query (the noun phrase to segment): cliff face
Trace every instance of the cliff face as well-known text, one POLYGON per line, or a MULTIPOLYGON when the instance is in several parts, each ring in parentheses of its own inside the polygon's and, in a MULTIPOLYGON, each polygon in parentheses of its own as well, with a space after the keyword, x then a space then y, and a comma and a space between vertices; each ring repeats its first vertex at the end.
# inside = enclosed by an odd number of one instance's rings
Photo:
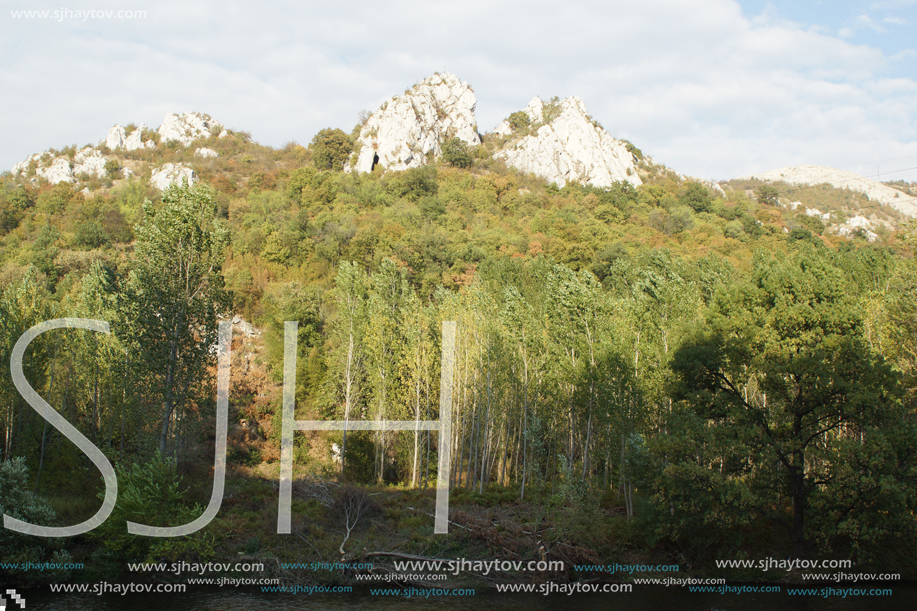
MULTIPOLYGON (((545 105, 537 96, 524 111, 536 133, 528 135, 505 149, 496 153, 494 157, 504 159, 507 164, 522 171, 534 173, 562 187, 567 182, 577 182, 608 188, 614 181, 626 181, 635 186, 643 184, 638 175, 634 157, 624 142, 615 139, 592 120, 580 98, 571 97, 557 103, 545 105)), ((514 127, 505 120, 494 132, 501 135, 512 135, 514 127)))
POLYGON ((358 140, 358 154, 352 169, 361 172, 370 172, 377 163, 389 170, 403 170, 424 165, 428 154, 438 157, 441 153, 441 143, 453 137, 457 137, 473 146, 481 143, 474 114, 476 103, 475 95, 469 86, 450 73, 432 76, 415 85, 403 95, 395 96, 372 115, 362 127, 358 140))

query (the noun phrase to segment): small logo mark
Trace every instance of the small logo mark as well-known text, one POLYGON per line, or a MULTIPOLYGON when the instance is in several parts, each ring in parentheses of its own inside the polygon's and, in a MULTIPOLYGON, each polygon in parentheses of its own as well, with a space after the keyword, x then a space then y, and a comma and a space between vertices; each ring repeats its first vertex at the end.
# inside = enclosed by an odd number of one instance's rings
MULTIPOLYGON (((22 596, 18 595, 14 589, 6 589, 6 595, 10 596, 12 601, 18 603, 21 608, 25 610, 25 600, 22 596)), ((0 596, 0 611, 6 611, 7 607, 6 599, 2 596, 0 596)))

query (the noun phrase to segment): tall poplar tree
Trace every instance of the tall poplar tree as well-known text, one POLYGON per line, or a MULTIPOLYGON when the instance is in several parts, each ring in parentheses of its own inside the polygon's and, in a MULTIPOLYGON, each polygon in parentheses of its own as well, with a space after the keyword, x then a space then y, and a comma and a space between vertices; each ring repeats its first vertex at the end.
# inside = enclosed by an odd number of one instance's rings
POLYGON ((210 368, 215 363, 218 317, 229 313, 230 297, 224 286, 221 268, 229 233, 215 220, 216 206, 207 186, 192 187, 186 184, 172 186, 163 193, 161 204, 157 206, 148 201, 143 204, 144 219, 134 228, 137 239, 128 288, 133 296, 132 329, 140 353, 134 361, 146 400, 159 406, 159 451, 166 455, 170 438, 181 435, 170 428, 188 413, 188 408, 196 399, 209 399, 210 368))

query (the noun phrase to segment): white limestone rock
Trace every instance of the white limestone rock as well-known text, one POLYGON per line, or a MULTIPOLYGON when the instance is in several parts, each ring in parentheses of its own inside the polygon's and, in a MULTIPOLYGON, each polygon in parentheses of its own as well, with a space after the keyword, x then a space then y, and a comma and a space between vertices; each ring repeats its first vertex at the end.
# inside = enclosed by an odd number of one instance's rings
POLYGON ((150 180, 150 184, 161 191, 166 190, 171 184, 182 184, 186 179, 189 187, 197 182, 196 177, 191 169, 181 164, 167 163, 154 171, 150 180))
POLYGON ((870 244, 878 239, 878 235, 872 231, 873 225, 867 218, 860 215, 856 215, 848 220, 837 228, 838 235, 849 238, 853 237, 858 234, 864 236, 870 244))
POLYGON ((109 131, 105 143, 109 150, 114 151, 120 148, 123 148, 126 137, 126 131, 124 127, 116 124, 109 131))
POLYGON ((65 155, 54 158, 51 164, 45 167, 40 167, 36 170, 36 174, 52 184, 57 184, 61 182, 66 182, 71 183, 75 181, 71 162, 65 155))
POLYGON ((195 152, 195 156, 206 158, 215 158, 220 155, 214 150, 209 148, 198 148, 195 152))
POLYGON ((356 162, 351 169, 361 172, 370 172, 377 162, 388 170, 404 170, 425 165, 427 154, 432 153, 435 158, 441 156, 441 143, 455 136, 471 145, 480 144, 475 115, 476 98, 470 87, 453 75, 447 73, 434 75, 415 85, 403 95, 394 97, 371 115, 362 128, 358 139, 359 149, 356 162))
POLYGON ((239 315, 235 315, 232 320, 233 330, 240 332, 249 338, 260 336, 263 332, 240 316, 239 315))
POLYGON ((831 214, 827 212, 822 214, 819 209, 812 208, 805 211, 806 216, 814 217, 818 218, 824 222, 830 222, 831 214))
POLYGON ((141 123, 138 127, 127 136, 124 145, 125 150, 130 151, 136 150, 144 148, 149 149, 155 148, 155 142, 149 139, 145 141, 141 139, 148 128, 145 124, 141 123))
MULTIPOLYGON (((543 115, 543 103, 537 95, 523 111, 528 116, 531 123, 534 124, 542 121, 543 115)), ((499 135, 507 136, 511 135, 514 131, 508 119, 506 119, 492 132, 499 135)))
POLYGON ((163 124, 158 128, 162 143, 173 141, 181 142, 186 148, 195 140, 210 137, 213 131, 222 129, 222 124, 206 114, 194 112, 187 112, 181 115, 175 114, 169 114, 165 116, 163 124))
POLYGON ((72 161, 68 156, 60 155, 52 158, 49 153, 33 155, 13 168, 14 175, 20 172, 27 173, 29 164, 33 159, 39 161, 35 174, 53 184, 64 182, 73 183, 82 175, 102 178, 105 174, 105 163, 109 160, 98 150, 91 147, 85 147, 74 155, 72 161))
POLYGON ((872 201, 887 205, 908 216, 917 217, 917 198, 910 197, 897 190, 852 172, 822 166, 806 165, 802 165, 777 169, 747 177, 767 181, 781 181, 794 185, 814 185, 827 183, 836 188, 847 189, 864 194, 872 201))
POLYGON ((148 129, 146 125, 142 123, 128 134, 126 127, 116 124, 110 129, 107 137, 105 143, 112 152, 121 149, 131 151, 143 148, 155 148, 155 143, 150 140, 142 141, 143 132, 148 129))
MULTIPOLYGON (((562 187, 567 182, 576 182, 601 187, 610 187, 616 181, 626 181, 635 186, 642 184, 637 172, 634 156, 627 149, 625 143, 615 139, 591 120, 581 99, 577 97, 571 97, 560 102, 559 115, 547 124, 538 127, 537 132, 496 153, 493 157, 504 159, 507 164, 524 172, 531 172, 562 187)), ((535 125, 544 121, 544 106, 536 97, 525 110, 536 116, 535 125)))
POLYGON ((105 176, 105 163, 109 160, 98 150, 91 147, 86 147, 75 154, 73 165, 73 176, 78 177, 83 174, 100 178, 105 176))
POLYGON ((28 174, 30 164, 34 161, 38 164, 41 160, 42 154, 38 153, 30 156, 23 161, 14 165, 11 171, 12 175, 16 176, 20 174, 28 174))

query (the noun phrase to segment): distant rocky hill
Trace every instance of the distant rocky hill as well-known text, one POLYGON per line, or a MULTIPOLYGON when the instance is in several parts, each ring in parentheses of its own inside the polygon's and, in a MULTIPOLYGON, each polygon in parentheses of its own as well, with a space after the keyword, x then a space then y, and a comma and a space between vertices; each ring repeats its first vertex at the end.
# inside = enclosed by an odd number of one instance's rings
POLYGON ((794 185, 806 186, 828 184, 839 189, 846 189, 866 195, 872 201, 887 205, 907 216, 917 217, 917 198, 911 197, 893 188, 851 172, 828 167, 812 165, 801 165, 777 169, 744 178, 768 181, 779 181, 794 185))
MULTIPOLYGON (((196 141, 214 135, 225 136, 229 133, 222 124, 204 113, 187 112, 183 114, 167 114, 158 130, 151 130, 144 124, 129 127, 114 125, 109 131, 107 137, 94 147, 88 146, 72 154, 55 154, 49 151, 32 155, 12 168, 11 175, 42 177, 53 185, 62 182, 75 183, 84 175, 97 178, 103 177, 107 173, 106 164, 111 161, 116 161, 116 153, 121 152, 150 149, 175 141, 187 148, 196 141)), ((150 183, 162 191, 171 184, 187 180, 191 185, 197 180, 191 169, 181 164, 168 163, 152 169, 150 183)), ((196 151, 197 156, 212 157, 217 154, 211 149, 202 148, 196 151)), ((125 167, 123 175, 131 175, 131 171, 125 167)))

